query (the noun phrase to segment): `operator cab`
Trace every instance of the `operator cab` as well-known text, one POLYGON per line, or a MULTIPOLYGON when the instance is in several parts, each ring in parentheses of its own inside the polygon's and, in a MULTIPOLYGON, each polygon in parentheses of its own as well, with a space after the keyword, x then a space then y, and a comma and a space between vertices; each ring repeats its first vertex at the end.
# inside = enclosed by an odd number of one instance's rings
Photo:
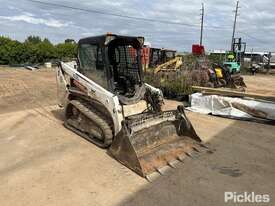
POLYGON ((162 48, 150 48, 150 59, 149 66, 151 67, 155 67, 159 65, 169 61, 175 58, 176 56, 176 50, 171 50, 162 48))
POLYGON ((143 78, 141 62, 141 50, 143 45, 144 39, 143 37, 130 37, 109 34, 101 36, 87 38, 79 40, 78 57, 79 65, 78 70, 87 77, 104 88, 118 95, 121 102, 126 104, 133 103, 140 100, 145 91, 143 82, 143 78))

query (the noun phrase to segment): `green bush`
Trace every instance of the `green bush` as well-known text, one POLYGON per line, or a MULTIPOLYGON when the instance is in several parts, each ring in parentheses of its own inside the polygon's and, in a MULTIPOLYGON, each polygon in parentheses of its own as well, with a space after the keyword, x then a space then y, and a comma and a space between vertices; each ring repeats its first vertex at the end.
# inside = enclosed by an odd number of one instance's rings
POLYGON ((146 73, 144 77, 146 83, 147 83, 161 89, 166 97, 174 97, 178 95, 187 95, 192 93, 192 81, 190 75, 181 72, 179 73, 173 72, 167 73, 163 73, 161 72, 157 74, 150 73, 146 73))
POLYGON ((64 43, 54 45, 47 39, 41 40, 41 38, 36 36, 30 36, 22 43, 18 41, 5 37, 0 37, 0 64, 8 65, 15 64, 43 63, 49 61, 54 60, 71 59, 76 56, 77 44, 72 40, 68 41, 67 39, 64 43))

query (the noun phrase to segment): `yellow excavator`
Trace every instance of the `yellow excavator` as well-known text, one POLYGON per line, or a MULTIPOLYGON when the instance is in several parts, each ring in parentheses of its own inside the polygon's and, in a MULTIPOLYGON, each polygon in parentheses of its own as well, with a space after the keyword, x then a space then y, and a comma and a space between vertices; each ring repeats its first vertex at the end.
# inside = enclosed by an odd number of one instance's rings
POLYGON ((161 72, 166 72, 175 71, 181 67, 183 63, 182 61, 182 57, 180 56, 176 56, 176 51, 174 50, 155 48, 150 48, 150 61, 149 66, 150 68, 154 68, 153 70, 154 74, 161 72))
POLYGON ((182 65, 183 64, 182 59, 182 57, 181 56, 177 56, 167 62, 164 63, 157 66, 154 70, 154 72, 155 74, 162 71, 162 72, 166 72, 175 71, 179 69, 182 65))

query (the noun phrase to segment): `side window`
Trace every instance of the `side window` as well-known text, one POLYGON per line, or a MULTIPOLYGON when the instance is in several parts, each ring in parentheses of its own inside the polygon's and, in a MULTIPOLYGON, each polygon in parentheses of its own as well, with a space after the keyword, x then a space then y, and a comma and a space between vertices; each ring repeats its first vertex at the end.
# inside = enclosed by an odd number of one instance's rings
POLYGON ((81 44, 79 48, 79 55, 80 67, 79 71, 94 82, 107 89, 107 79, 104 70, 104 65, 102 53, 102 49, 97 45, 87 44, 81 44))
POLYGON ((175 53, 173 52, 168 51, 167 53, 166 51, 166 58, 169 60, 173 59, 175 57, 175 53))

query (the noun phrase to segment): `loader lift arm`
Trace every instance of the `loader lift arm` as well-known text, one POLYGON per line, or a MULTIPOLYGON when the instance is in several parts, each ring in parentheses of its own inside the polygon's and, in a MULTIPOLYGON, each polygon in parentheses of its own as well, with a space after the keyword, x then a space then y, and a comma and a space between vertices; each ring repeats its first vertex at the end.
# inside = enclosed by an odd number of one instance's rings
MULTIPOLYGON (((111 115, 113 119, 114 125, 114 134, 118 133, 121 127, 121 122, 123 119, 122 113, 122 109, 117 96, 115 96, 111 93, 94 82, 79 72, 75 69, 76 63, 74 64, 67 64, 63 62, 59 62, 59 66, 57 69, 57 77, 58 87, 63 87, 63 89, 65 85, 67 91, 67 95, 68 97, 70 93, 81 93, 81 92, 88 97, 95 99, 101 103, 106 107, 108 111, 111 115), (64 82, 65 80, 65 75, 69 75, 70 82, 73 78, 75 84, 81 85, 82 91, 77 90, 73 90, 70 86, 69 82, 64 82)), ((62 100, 59 101, 62 106, 66 106, 61 104, 62 100)))
POLYGON ((149 176, 153 173, 168 165, 172 165, 177 159, 182 160, 186 155, 190 155, 192 151, 198 151, 202 145, 199 137, 184 112, 184 108, 179 106, 177 110, 166 111, 162 111, 159 105, 162 100, 162 94, 160 90, 144 83, 140 58, 140 50, 143 45, 144 39, 140 37, 130 37, 107 34, 102 36, 85 38, 79 41, 78 63, 68 63, 60 62, 59 66, 56 73, 60 104, 64 106, 65 118, 65 126, 79 135, 101 147, 108 147, 109 154, 123 164, 143 177, 149 176), (146 102, 147 110, 140 112, 136 110, 142 102, 146 102), (129 113, 125 112, 127 108, 134 108, 134 113, 129 113))

